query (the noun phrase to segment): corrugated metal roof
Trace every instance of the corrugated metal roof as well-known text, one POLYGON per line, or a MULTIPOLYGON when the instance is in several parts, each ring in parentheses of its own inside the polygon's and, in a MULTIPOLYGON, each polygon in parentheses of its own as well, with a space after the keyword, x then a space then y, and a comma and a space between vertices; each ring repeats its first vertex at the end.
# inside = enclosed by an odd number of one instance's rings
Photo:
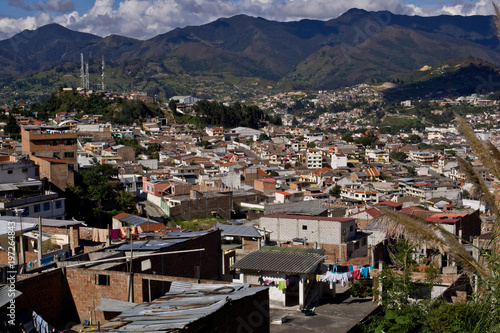
POLYGON ((307 254, 285 253, 258 251, 253 251, 235 263, 231 268, 254 271, 268 271, 295 274, 301 274, 314 273, 317 267, 324 259, 324 257, 316 254, 307 254))
MULTIPOLYGON (((82 224, 82 221, 72 220, 62 220, 42 218, 42 226, 57 227, 61 227, 77 225, 82 224)), ((38 225, 39 219, 38 217, 22 217, 23 225, 26 221, 27 222, 38 225)), ((0 218, 0 222, 3 221, 11 221, 16 222, 20 221, 18 216, 1 216, 0 218)))
POLYGON ((112 299, 102 298, 101 300, 95 309, 97 311, 118 312, 122 312, 132 308, 138 304, 135 303, 112 299))
POLYGON ((14 289, 14 291, 11 290, 10 291, 8 286, 4 286, 0 287, 0 308, 4 306, 9 303, 12 298, 14 298, 14 299, 22 295, 22 292, 19 291, 14 289), (15 295, 13 295, 9 293, 13 293, 15 295))
POLYGON ((12 184, 0 184, 0 191, 8 191, 17 190, 18 188, 18 187, 12 184))
MULTIPOLYGON (((37 224, 26 222, 24 222, 24 218, 23 217, 22 229, 21 228, 21 223, 18 223, 19 217, 16 217, 18 221, 13 221, 16 222, 13 226, 15 230, 16 233, 20 231, 28 231, 32 230, 36 228, 37 224)), ((0 219, 0 236, 5 235, 6 235, 11 231, 10 227, 8 223, 3 223, 0 219)))
POLYGON ((252 237, 261 238, 262 236, 258 230, 254 226, 236 225, 218 224, 211 229, 212 230, 216 228, 217 228, 221 230, 221 236, 225 236, 252 237))
POLYGON ((124 311, 118 316, 111 321, 101 326, 101 332, 165 332, 176 331, 184 328, 191 323, 216 312, 220 309, 228 302, 246 297, 257 293, 269 287, 256 287, 250 288, 250 284, 194 284, 187 282, 179 282, 175 281, 171 283, 169 292, 164 296, 157 299, 152 302, 140 304, 124 311))
POLYGON ((269 246, 265 246, 260 249, 260 251, 267 252, 289 253, 303 254, 306 253, 321 255, 324 255, 326 251, 324 249, 302 248, 287 247, 269 246))
MULTIPOLYGON (((137 241, 133 241, 132 246, 133 251, 146 251, 157 250, 169 247, 177 243, 183 242, 188 239, 170 239, 166 240, 159 240, 137 241)), ((116 248, 111 248, 106 250, 113 251, 130 251, 130 245, 129 243, 123 244, 116 248)))
MULTIPOLYGON (((148 222, 148 219, 134 215, 129 215, 119 219, 122 223, 125 223, 129 225, 138 225, 143 224, 148 222)), ((155 223, 157 222, 151 221, 149 222, 151 223, 155 223)))

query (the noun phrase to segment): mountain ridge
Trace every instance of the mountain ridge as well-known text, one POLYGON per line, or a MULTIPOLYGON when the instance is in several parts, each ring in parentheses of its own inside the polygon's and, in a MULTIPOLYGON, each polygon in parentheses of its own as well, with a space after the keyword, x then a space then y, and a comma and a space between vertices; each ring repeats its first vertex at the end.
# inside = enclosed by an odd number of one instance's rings
POLYGON ((500 49, 495 27, 491 16, 452 16, 446 15, 430 17, 410 16, 393 14, 387 11, 371 12, 359 9, 351 9, 337 18, 324 21, 307 19, 298 21, 282 22, 253 17, 242 14, 227 18, 220 18, 207 24, 175 29, 146 40, 142 40, 116 35, 104 37, 74 31, 55 24, 46 25, 33 31, 25 31, 0 42, 0 76, 8 78, 61 63, 79 63, 81 53, 98 57, 104 55, 107 60, 125 63, 138 59, 156 63, 170 73, 183 73, 197 75, 211 75, 260 77, 278 82, 283 86, 306 87, 317 89, 327 89, 363 82, 370 79, 387 80, 398 74, 417 69, 427 63, 435 63, 458 57, 475 56, 496 64, 500 63, 500 49))

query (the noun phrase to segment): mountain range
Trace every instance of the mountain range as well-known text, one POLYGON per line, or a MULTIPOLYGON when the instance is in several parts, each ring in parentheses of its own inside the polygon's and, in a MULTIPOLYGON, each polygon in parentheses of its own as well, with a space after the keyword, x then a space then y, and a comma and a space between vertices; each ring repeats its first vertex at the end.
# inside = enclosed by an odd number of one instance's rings
POLYGON ((33 31, 24 31, 8 39, 0 41, 0 78, 12 78, 29 71, 39 71, 63 63, 79 64, 81 53, 99 58, 103 54, 107 60, 124 63, 138 59, 158 64, 158 71, 169 74, 182 73, 200 75, 223 75, 241 77, 259 77, 276 82, 282 87, 297 88, 331 89, 369 81, 384 81, 420 68, 427 64, 438 63, 451 59, 472 56, 493 64, 500 64, 500 49, 492 16, 444 16, 427 17, 396 15, 386 11, 372 12, 356 9, 352 9, 339 17, 328 21, 304 20, 293 22, 280 22, 240 15, 229 18, 222 18, 204 25, 179 28, 144 41, 116 35, 103 38, 95 35, 73 31, 56 24, 50 24, 33 31))

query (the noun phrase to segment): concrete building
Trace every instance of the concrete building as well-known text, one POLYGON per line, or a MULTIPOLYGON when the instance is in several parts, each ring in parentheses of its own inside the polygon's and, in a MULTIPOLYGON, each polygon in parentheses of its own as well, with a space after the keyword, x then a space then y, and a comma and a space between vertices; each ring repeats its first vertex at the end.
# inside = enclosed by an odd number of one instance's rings
POLYGON ((363 202, 373 204, 378 202, 378 191, 371 190, 367 187, 363 185, 359 184, 351 184, 341 188, 341 195, 340 195, 343 200, 354 202, 363 202))
POLYGON ((70 129, 69 126, 35 126, 29 125, 21 127, 22 143, 22 150, 23 154, 27 154, 39 167, 39 175, 40 179, 46 178, 55 186, 57 190, 62 191, 66 189, 67 184, 74 184, 74 170, 78 169, 77 158, 77 153, 76 132, 70 129))
POLYGON ((318 169, 322 168, 323 165, 322 160, 322 156, 321 152, 317 149, 311 149, 311 148, 307 150, 307 168, 310 169, 318 169))
POLYGON ((336 169, 343 168, 347 167, 347 156, 344 154, 339 154, 341 153, 337 154, 332 154, 331 159, 331 165, 333 169, 336 169))
POLYGON ((255 190, 262 192, 265 195, 269 195, 267 196, 274 195, 276 192, 276 180, 273 178, 264 178, 262 179, 256 179, 254 182, 254 186, 255 190))
POLYGON ((345 218, 299 215, 275 214, 262 216, 259 220, 259 224, 260 228, 270 232, 270 240, 280 243, 284 246, 289 246, 300 245, 306 247, 312 247, 324 249, 329 260, 343 262, 351 258, 358 257, 362 257, 367 255, 367 234, 356 232, 356 219, 352 218, 345 218))
POLYGON ((71 130, 69 126, 65 126, 61 127, 57 126, 40 126, 28 125, 21 128, 22 142, 22 150, 23 154, 59 159, 68 161, 71 165, 77 165, 77 156, 76 152, 77 148, 76 137, 76 132, 71 130))

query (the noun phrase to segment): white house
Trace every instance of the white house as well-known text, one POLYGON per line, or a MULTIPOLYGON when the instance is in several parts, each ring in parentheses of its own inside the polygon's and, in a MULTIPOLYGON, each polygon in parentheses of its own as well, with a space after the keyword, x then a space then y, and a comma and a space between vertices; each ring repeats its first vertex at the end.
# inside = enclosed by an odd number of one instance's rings
POLYGON ((337 168, 347 167, 347 156, 343 154, 332 154, 331 159, 331 165, 333 169, 339 169, 337 168))

